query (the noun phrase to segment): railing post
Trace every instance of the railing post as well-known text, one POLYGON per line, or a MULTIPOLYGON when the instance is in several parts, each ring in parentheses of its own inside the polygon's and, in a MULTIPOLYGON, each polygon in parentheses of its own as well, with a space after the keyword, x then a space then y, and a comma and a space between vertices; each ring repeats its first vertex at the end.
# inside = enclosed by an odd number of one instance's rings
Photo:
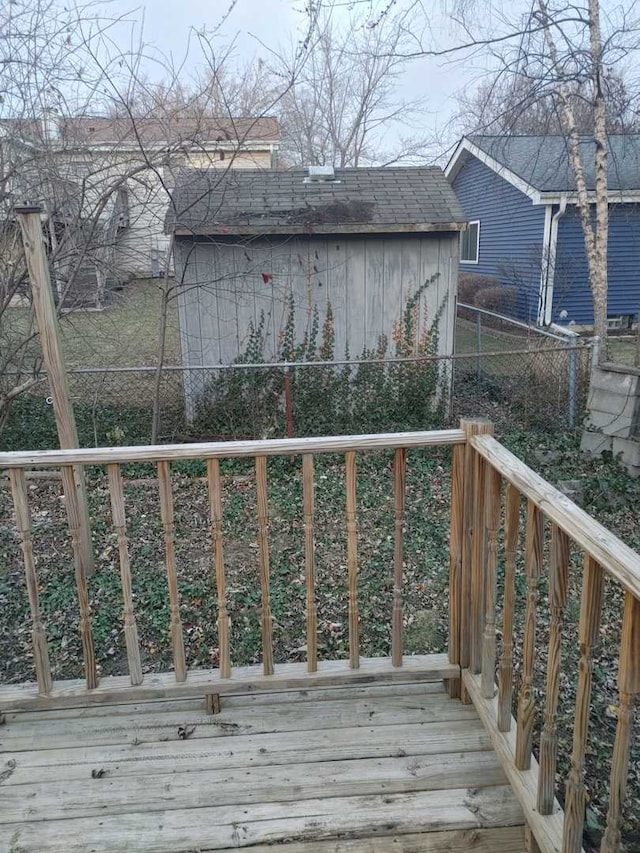
POLYGON ((493 425, 488 419, 462 419, 460 425, 467 438, 464 457, 462 513, 462 548, 460 608, 460 667, 470 669, 475 673, 481 672, 482 636, 484 629, 485 600, 484 595, 484 578, 486 561, 485 534, 485 500, 484 485, 485 463, 468 442, 473 435, 493 434, 493 425))
POLYGON ((640 691, 640 603, 631 592, 626 592, 618 676, 618 683, 620 696, 615 744, 611 769, 610 798, 606 829, 601 842, 601 853, 615 853, 621 849, 621 834, 622 812, 625 800, 628 779, 629 757, 633 727, 635 702, 640 691))

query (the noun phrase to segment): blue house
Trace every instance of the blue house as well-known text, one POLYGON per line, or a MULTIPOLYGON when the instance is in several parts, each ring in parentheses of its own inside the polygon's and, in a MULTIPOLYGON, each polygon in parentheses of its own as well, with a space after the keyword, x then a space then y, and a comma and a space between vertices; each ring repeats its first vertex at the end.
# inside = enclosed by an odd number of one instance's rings
MULTIPOLYGON (((460 272, 490 275, 512 289, 519 316, 543 326, 558 321, 589 325, 594 321, 583 236, 576 200, 575 183, 569 163, 566 138, 559 136, 473 136, 462 138, 445 171, 469 221, 468 230, 461 235, 460 272)), ((608 277, 608 312, 613 326, 629 323, 640 309, 640 134, 609 135, 608 173, 610 208, 608 277)), ((594 194, 594 141, 583 137, 581 144, 588 190, 594 194)))

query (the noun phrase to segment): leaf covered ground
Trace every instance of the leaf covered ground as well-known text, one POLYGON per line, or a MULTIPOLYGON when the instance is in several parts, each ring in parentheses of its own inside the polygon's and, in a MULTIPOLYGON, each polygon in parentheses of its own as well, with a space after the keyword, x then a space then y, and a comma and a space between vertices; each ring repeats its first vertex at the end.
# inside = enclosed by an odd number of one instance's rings
MULTIPOLYGON (((450 453, 446 448, 408 453, 405 558, 405 651, 423 653, 446 650, 448 623, 448 553, 450 453)), ((217 666, 218 659, 215 592, 206 482, 200 463, 186 463, 173 468, 177 561, 186 653, 189 666, 217 666)), ((374 453, 358 456, 358 530, 361 651, 365 655, 389 655, 394 535, 393 471, 391 453, 374 453)), ((306 659, 303 517, 299 460, 275 459, 268 462, 270 521, 271 602, 274 621, 274 655, 277 663, 306 659)), ((60 481, 31 481, 29 489, 41 603, 55 679, 82 676, 82 668, 72 558, 60 481)), ((170 669, 169 608, 157 484, 150 466, 129 466, 125 471, 125 493, 136 615, 145 671, 170 669)), ((237 665, 260 661, 260 596, 256 534, 255 479, 249 462, 223 463, 224 547, 232 637, 232 662, 237 665)), ((640 483, 627 476, 614 460, 587 461, 580 456, 575 437, 536 436, 528 432, 504 435, 504 442, 551 481, 581 478, 583 506, 631 546, 640 550, 638 519, 640 483), (540 462, 535 452, 541 448, 553 450, 552 461, 540 462)), ((315 522, 319 656, 323 658, 348 657, 346 540, 344 466, 341 459, 329 456, 316 459, 316 501, 315 522)), ((595 849, 606 818, 610 764, 618 707, 616 677, 622 606, 621 590, 607 581, 599 642, 594 667, 594 693, 586 770, 589 795, 586 842, 595 849)), ((89 473, 96 571, 89 583, 97 657, 102 674, 126 673, 118 552, 104 473, 93 469, 89 473)), ((5 482, 0 488, 0 683, 34 679, 28 607, 19 543, 15 534, 9 488, 5 482)), ((559 720, 559 797, 568 771, 578 662, 577 624, 580 608, 581 554, 572 552, 570 592, 566 615, 559 720)), ((636 727, 630 767, 629 794, 624 820, 627 850, 640 851, 640 728, 636 727)), ((539 587, 536 687, 540 701, 536 732, 542 723, 549 618, 546 573, 539 587)), ((521 649, 525 591, 523 555, 519 553, 517 649, 521 649)))

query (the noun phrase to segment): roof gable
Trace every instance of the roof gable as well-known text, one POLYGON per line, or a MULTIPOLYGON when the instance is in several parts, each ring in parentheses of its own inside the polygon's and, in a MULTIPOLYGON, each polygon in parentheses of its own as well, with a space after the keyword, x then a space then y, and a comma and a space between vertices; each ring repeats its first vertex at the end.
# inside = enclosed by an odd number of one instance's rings
POLYGON ((166 221, 166 229, 180 235, 216 234, 355 233, 406 232, 460 230, 466 218, 440 167, 424 168, 381 168, 337 169, 334 181, 306 182, 307 170, 192 170, 183 172, 178 179, 166 221))
MULTIPOLYGON (((575 180, 570 166, 567 139, 563 136, 519 136, 499 135, 495 136, 474 135, 463 138, 446 168, 446 175, 452 180, 463 165, 469 155, 475 156, 535 201, 540 202, 544 194, 575 194, 575 180)), ((625 193, 640 191, 640 134, 610 134, 608 138, 608 183, 610 192, 625 193)), ((580 147, 588 191, 593 191, 595 186, 595 144, 592 138, 580 137, 580 147)))

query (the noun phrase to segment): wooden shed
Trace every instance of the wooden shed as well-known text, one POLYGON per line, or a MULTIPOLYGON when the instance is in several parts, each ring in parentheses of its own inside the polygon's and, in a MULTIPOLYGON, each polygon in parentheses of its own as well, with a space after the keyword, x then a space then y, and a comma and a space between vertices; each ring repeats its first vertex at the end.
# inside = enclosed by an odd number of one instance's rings
POLYGON ((365 347, 374 348, 382 334, 390 338, 409 297, 432 278, 420 301, 420 327, 429 327, 439 310, 439 349, 444 355, 453 351, 460 232, 465 218, 452 190, 440 168, 372 168, 335 170, 323 168, 283 171, 185 171, 177 181, 166 229, 173 234, 183 362, 195 366, 230 364, 245 350, 249 326, 264 321, 266 359, 279 359, 283 328, 292 303, 295 307, 296 336, 301 340, 311 323, 316 305, 321 325, 330 301, 335 325, 335 358, 357 358, 365 347))

